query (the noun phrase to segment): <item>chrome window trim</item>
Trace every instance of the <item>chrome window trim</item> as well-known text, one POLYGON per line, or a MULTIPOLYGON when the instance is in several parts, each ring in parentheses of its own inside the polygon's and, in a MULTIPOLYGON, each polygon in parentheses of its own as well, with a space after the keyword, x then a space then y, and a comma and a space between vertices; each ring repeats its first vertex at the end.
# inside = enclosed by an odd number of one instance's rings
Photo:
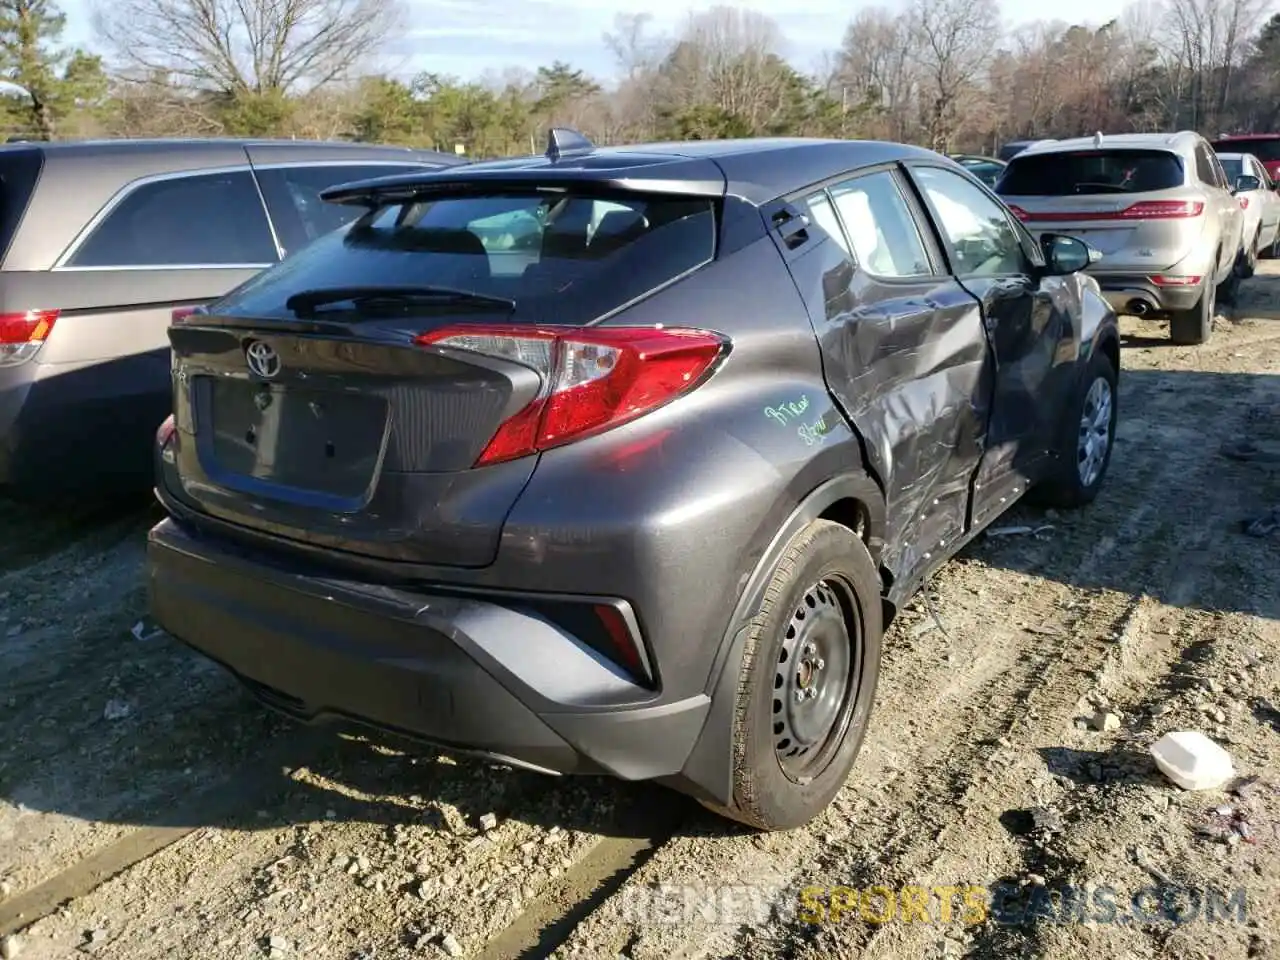
POLYGON ((112 266, 67 266, 56 268, 58 272, 117 272, 121 271, 142 272, 206 270, 261 270, 276 265, 279 261, 251 264, 231 264, 227 263, 197 264, 130 265, 112 266))
POLYGON ((154 183, 205 176, 246 172, 251 175, 278 256, 280 247, 276 231, 256 176, 256 171, 301 167, 346 166, 421 166, 433 169, 442 168, 442 164, 418 163, 395 160, 329 160, 281 161, 263 164, 241 163, 211 167, 196 167, 141 176, 124 184, 80 230, 49 270, 58 272, 71 271, 210 269, 208 268, 243 269, 243 264, 160 265, 72 266, 69 262, 101 223, 137 190, 154 183))

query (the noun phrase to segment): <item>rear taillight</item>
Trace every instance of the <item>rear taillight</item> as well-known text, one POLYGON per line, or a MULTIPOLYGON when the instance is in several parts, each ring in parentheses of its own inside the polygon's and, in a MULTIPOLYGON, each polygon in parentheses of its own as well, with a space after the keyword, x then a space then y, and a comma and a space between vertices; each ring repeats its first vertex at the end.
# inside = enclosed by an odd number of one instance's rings
POLYGON ((1201 216, 1205 205, 1198 201, 1143 201, 1118 211, 1090 211, 1086 210, 1068 211, 1040 211, 1030 213, 1017 207, 1009 207, 1020 220, 1042 222, 1122 221, 1152 219, 1181 219, 1201 216))
POLYGON ((1155 285, 1164 287, 1179 286, 1196 286, 1202 281, 1202 276, 1180 276, 1154 275, 1149 278, 1155 285))
POLYGON ((650 327, 564 327, 486 324, 455 326, 422 334, 414 339, 417 344, 469 351, 530 366, 542 376, 542 389, 533 401, 502 424, 479 457, 477 466, 519 458, 608 430, 645 414, 694 388, 710 373, 729 345, 720 334, 694 329, 650 327))
POLYGON ((1193 218, 1201 215, 1205 205, 1198 201, 1147 201, 1130 206, 1118 214, 1119 219, 1172 219, 1193 218))
POLYGON ((175 459, 172 446, 172 441, 176 432, 176 424, 174 415, 170 414, 158 427, 156 433, 156 443, 162 457, 169 463, 173 463, 175 459))
POLYGON ((186 322, 192 316, 206 313, 205 307, 201 305, 195 306, 186 306, 174 308, 171 313, 171 324, 178 324, 186 322))
POLYGON ((44 343, 59 316, 59 310, 31 310, 27 312, 0 314, 0 366, 20 363, 32 357, 44 343))

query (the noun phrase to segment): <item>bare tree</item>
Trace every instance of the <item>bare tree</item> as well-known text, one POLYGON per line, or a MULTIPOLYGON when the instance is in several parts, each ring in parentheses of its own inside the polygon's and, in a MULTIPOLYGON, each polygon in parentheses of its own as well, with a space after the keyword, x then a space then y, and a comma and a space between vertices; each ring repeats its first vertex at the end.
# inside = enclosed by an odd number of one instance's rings
POLYGON ((848 106, 851 98, 858 104, 873 105, 887 125, 886 135, 895 140, 907 140, 915 134, 915 105, 920 79, 919 65, 921 53, 918 43, 919 38, 909 17, 894 14, 883 8, 871 7, 861 11, 847 27, 839 56, 838 86, 842 102, 848 106))
POLYGON ((99 34, 123 64, 149 72, 162 72, 188 85, 233 96, 248 94, 287 94, 346 77, 391 37, 401 20, 400 0, 99 0, 94 19, 99 34))
POLYGON ((911 18, 920 38, 925 85, 924 94, 930 145, 939 152, 948 150, 961 122, 960 109, 973 98, 983 80, 989 61, 1002 35, 999 11, 996 0, 912 0, 911 18))

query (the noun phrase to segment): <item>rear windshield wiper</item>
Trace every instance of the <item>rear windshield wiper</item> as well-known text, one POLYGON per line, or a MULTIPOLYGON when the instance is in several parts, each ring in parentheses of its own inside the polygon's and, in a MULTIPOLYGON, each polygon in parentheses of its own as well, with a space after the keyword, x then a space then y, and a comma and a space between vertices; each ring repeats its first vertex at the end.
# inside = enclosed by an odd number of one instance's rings
POLYGON ((319 306, 349 302, 357 306, 376 303, 467 304, 484 304, 512 311, 517 307, 514 299, 448 287, 416 285, 371 285, 318 288, 295 293, 286 300, 285 307, 296 314, 307 313, 319 306))

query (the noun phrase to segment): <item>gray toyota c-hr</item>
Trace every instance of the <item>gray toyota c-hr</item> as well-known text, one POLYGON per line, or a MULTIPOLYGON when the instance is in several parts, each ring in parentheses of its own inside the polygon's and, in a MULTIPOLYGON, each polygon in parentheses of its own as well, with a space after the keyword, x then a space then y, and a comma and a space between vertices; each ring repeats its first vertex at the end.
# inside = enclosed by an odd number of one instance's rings
POLYGON ((157 434, 157 494, 170 514, 149 533, 150 602, 161 626, 232 671, 266 702, 301 719, 351 721, 547 773, 597 773, 662 782, 733 818, 766 830, 796 827, 823 811, 848 776, 868 725, 885 625, 930 573, 1029 491, 1061 507, 1087 504, 1103 484, 1114 439, 1119 342, 1114 315, 1082 269, 1097 255, 1080 240, 1048 234, 1035 243, 1002 203, 958 164, 927 150, 881 142, 771 139, 601 148, 561 129, 546 154, 340 185, 323 197, 362 210, 359 218, 171 327, 175 416, 157 434))

